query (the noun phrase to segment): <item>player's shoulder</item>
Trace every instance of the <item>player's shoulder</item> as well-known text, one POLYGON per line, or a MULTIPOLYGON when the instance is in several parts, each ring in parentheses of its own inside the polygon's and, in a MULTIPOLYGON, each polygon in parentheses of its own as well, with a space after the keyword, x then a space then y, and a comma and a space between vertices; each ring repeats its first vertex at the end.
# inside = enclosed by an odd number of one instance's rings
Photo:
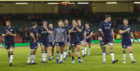
POLYGON ((55 27, 54 30, 60 29, 59 28, 59 27, 55 27))
POLYGON ((100 24, 104 24, 105 22, 106 21, 101 21, 100 24))
POLYGON ((35 29, 32 27, 30 27, 30 31, 33 30, 35 29))
POLYGON ((74 26, 71 25, 69 25, 69 29, 70 29, 74 26))
POLYGON ((120 27, 121 30, 124 30, 125 28, 124 24, 123 26, 122 24, 120 27))
POLYGON ((129 28, 132 28, 130 27, 132 26, 128 25, 129 28))

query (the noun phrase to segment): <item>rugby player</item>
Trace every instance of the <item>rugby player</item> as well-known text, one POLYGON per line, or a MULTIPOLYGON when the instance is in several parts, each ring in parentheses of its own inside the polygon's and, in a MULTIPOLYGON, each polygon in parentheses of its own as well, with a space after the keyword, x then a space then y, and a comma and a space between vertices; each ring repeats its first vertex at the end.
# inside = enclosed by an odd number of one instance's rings
POLYGON ((11 23, 9 19, 7 22, 6 20, 6 26, 3 30, 2 37, 4 38, 5 42, 5 48, 6 48, 8 52, 9 62, 9 66, 12 66, 13 62, 13 53, 15 45, 14 38, 16 35, 16 31, 14 27, 10 25, 12 24, 11 23))

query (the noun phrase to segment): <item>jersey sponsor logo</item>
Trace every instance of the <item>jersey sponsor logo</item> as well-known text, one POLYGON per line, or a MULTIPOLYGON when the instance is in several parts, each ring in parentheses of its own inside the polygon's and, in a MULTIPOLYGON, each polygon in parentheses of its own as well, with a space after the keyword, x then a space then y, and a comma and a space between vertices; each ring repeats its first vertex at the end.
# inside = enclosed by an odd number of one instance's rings
POLYGON ((110 28, 111 27, 111 23, 109 23, 110 28))
POLYGON ((110 29, 110 27, 105 27, 105 29, 110 29))

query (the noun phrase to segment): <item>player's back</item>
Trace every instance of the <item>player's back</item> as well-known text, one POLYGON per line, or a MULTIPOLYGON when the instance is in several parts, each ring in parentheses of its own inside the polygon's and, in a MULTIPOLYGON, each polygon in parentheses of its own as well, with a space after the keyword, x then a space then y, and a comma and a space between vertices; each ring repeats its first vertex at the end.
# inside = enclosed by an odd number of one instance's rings
MULTIPOLYGON (((33 33, 34 36, 37 41, 37 30, 35 28, 31 27, 30 29, 30 33, 33 33)), ((30 35, 30 42, 33 42, 34 40, 30 35)))

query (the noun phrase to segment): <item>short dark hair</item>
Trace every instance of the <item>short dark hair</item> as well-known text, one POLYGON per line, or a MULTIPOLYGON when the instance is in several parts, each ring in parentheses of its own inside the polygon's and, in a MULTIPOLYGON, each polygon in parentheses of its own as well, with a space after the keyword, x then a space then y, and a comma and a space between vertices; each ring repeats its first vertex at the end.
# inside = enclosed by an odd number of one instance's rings
POLYGON ((72 21, 76 21, 76 19, 72 19, 72 21))
POLYGON ((127 20, 128 22, 128 18, 124 18, 123 20, 127 20))
POLYGON ((61 19, 57 20, 60 21, 64 21, 61 19))
POLYGON ((111 17, 111 15, 106 14, 105 17, 105 19, 111 17))
POLYGON ((81 19, 79 19, 76 21, 80 20, 81 22, 81 19))
POLYGON ((33 21, 32 24, 32 26, 34 26, 38 23, 34 21, 33 21))
POLYGON ((6 22, 10 22, 11 24, 11 20, 6 20, 6 22))
POLYGON ((64 19, 67 20, 69 19, 64 19))
POLYGON ((47 22, 47 20, 43 20, 42 22, 47 22))

